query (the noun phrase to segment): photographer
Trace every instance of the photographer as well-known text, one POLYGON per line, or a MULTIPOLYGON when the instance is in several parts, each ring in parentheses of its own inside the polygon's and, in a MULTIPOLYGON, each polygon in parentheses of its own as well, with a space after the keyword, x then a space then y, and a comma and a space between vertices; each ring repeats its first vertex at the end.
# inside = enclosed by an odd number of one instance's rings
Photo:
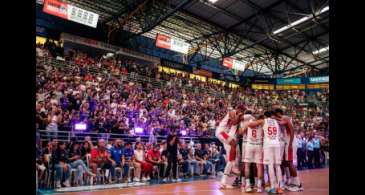
POLYGON ((172 167, 173 176, 172 181, 175 182, 177 181, 177 147, 179 140, 175 128, 172 128, 169 135, 167 137, 167 162, 168 160, 167 168, 165 174, 165 179, 169 176, 171 168, 172 167))

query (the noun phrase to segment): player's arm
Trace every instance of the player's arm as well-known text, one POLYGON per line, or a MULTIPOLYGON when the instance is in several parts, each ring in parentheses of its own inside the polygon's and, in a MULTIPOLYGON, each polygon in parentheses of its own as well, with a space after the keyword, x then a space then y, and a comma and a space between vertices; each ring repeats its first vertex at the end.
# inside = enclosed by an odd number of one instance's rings
POLYGON ((294 138, 294 129, 293 125, 289 119, 289 118, 284 119, 286 120, 287 126, 289 130, 290 139, 289 140, 289 146, 291 146, 293 142, 294 138))
POLYGON ((239 129, 239 134, 242 135, 246 133, 248 127, 246 123, 244 126, 243 124, 243 127, 239 129))
POLYGON ((259 119, 259 120, 249 122, 247 126, 251 128, 255 128, 256 127, 264 124, 264 120, 263 119, 259 119))

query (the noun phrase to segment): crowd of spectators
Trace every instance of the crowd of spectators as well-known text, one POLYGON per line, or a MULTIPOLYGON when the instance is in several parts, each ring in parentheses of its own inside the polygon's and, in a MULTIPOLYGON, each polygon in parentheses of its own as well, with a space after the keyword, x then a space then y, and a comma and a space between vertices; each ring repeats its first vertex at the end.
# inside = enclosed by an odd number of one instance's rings
POLYGON ((47 175, 52 172, 52 161, 55 165, 55 174, 54 181, 57 188, 63 186, 68 187, 72 185, 76 186, 86 184, 93 184, 99 182, 96 178, 96 174, 104 173, 100 181, 104 183, 129 182, 145 182, 151 179, 159 179, 166 182, 169 177, 173 181, 177 181, 181 178, 189 178, 195 176, 215 176, 221 174, 225 165, 224 154, 224 150, 214 142, 201 144, 197 143, 186 142, 182 140, 178 140, 176 151, 176 172, 170 171, 175 169, 169 168, 168 159, 171 151, 167 148, 168 143, 165 141, 153 144, 146 142, 137 141, 133 143, 129 142, 125 142, 121 139, 117 139, 110 141, 99 139, 96 144, 92 142, 90 137, 85 137, 84 140, 73 140, 67 143, 60 141, 54 138, 47 142, 47 146, 43 148, 37 146, 37 162, 39 174, 40 185, 46 185, 47 179, 47 175), (73 168, 75 171, 71 184, 71 177, 73 168), (97 168, 102 169, 99 173, 97 168), (87 179, 94 178, 91 180, 87 179))
MULTIPOLYGON (((37 130, 47 130, 55 135, 60 131, 75 131, 75 124, 82 123, 87 125, 86 132, 121 134, 134 135, 136 128, 143 128, 143 134, 152 136, 151 143, 124 143, 119 138, 108 144, 103 140, 99 140, 96 148, 89 139, 80 144, 75 142, 69 146, 62 142, 58 142, 54 139, 42 147, 42 144, 37 144, 40 164, 47 164, 47 156, 55 151, 56 173, 56 181, 57 187, 61 186, 61 177, 64 173, 64 186, 70 186, 69 179, 72 169, 76 169, 77 182, 85 174, 93 177, 97 172, 97 167, 110 171, 111 178, 110 182, 115 182, 116 176, 116 167, 121 167, 123 180, 146 181, 151 177, 156 166, 160 172, 156 174, 161 178, 166 178, 166 169, 170 170, 173 165, 169 165, 166 153, 166 143, 157 143, 153 136, 167 136, 172 128, 179 132, 185 131, 187 136, 213 136, 216 127, 228 109, 241 101, 254 110, 256 115, 273 106, 279 105, 292 117, 298 140, 298 167, 303 168, 319 167, 325 155, 322 151, 328 151, 328 91, 309 93, 305 91, 269 91, 238 88, 234 89, 210 82, 205 82, 179 74, 169 74, 158 71, 157 65, 142 65, 132 60, 112 58, 106 58, 101 56, 93 57, 87 54, 73 49, 64 59, 69 62, 74 62, 72 68, 50 66, 46 61, 37 67, 36 86, 36 120, 37 130), (164 84, 157 86, 150 82, 138 80, 129 80, 126 74, 130 75, 147 77, 164 84), (132 166, 135 170, 133 178, 129 171, 132 166), (198 89, 204 89, 212 93, 203 93, 198 89), (322 148, 318 151, 318 137, 322 148), (90 154, 90 162, 87 162, 86 154, 90 154)), ((181 166, 181 174, 186 176, 217 173, 224 168, 224 151, 220 149, 214 144, 198 144, 192 145, 183 142, 178 145, 178 162, 181 166)), ((46 46, 37 45, 37 58, 54 57, 46 46)))

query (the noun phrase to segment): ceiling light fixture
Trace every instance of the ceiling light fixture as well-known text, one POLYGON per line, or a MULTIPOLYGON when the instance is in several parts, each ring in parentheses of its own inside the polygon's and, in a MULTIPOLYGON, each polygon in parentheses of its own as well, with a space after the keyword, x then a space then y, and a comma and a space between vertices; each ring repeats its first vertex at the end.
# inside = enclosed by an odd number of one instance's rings
MULTIPOLYGON (((314 17, 311 13, 311 15, 306 16, 291 23, 283 27, 278 29, 273 32, 273 35, 275 35, 291 28, 297 25, 309 20, 313 18, 314 17)), ((316 15, 314 16, 317 16, 325 12, 329 11, 329 6, 327 6, 314 14, 316 15)))

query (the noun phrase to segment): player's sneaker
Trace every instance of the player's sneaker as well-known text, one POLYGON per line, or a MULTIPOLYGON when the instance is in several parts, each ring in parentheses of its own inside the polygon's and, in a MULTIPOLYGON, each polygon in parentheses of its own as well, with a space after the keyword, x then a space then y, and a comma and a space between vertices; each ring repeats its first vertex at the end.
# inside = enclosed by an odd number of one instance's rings
POLYGON ((303 189, 302 185, 299 186, 293 185, 289 186, 287 188, 288 191, 295 192, 303 191, 303 189))
POLYGON ((142 182, 146 182, 147 180, 147 178, 146 177, 142 177, 142 182))
POLYGON ((241 186, 241 192, 245 192, 245 186, 241 186))
POLYGON ((257 187, 257 192, 259 193, 263 192, 262 187, 257 187))
POLYGON ((277 188, 276 189, 276 193, 279 194, 283 194, 285 192, 279 187, 277 188))
POLYGON ((167 178, 165 178, 161 181, 166 182, 167 182, 167 178))
POLYGON ((56 188, 61 188, 61 182, 60 181, 56 181, 56 188))
POLYGON ((70 183, 69 180, 65 180, 67 181, 63 182, 64 186, 66 187, 70 187, 70 183))
POLYGON ((270 194, 276 194, 277 192, 275 188, 271 188, 268 192, 270 194))
POLYGON ((134 178, 135 183, 136 182, 140 182, 140 179, 138 178, 134 178))
POLYGON ((253 190, 251 186, 247 186, 249 187, 246 187, 245 192, 253 192, 253 190))
POLYGON ((219 187, 219 189, 224 189, 222 190, 227 189, 231 189, 235 188, 231 185, 224 184, 220 184, 219 187))

